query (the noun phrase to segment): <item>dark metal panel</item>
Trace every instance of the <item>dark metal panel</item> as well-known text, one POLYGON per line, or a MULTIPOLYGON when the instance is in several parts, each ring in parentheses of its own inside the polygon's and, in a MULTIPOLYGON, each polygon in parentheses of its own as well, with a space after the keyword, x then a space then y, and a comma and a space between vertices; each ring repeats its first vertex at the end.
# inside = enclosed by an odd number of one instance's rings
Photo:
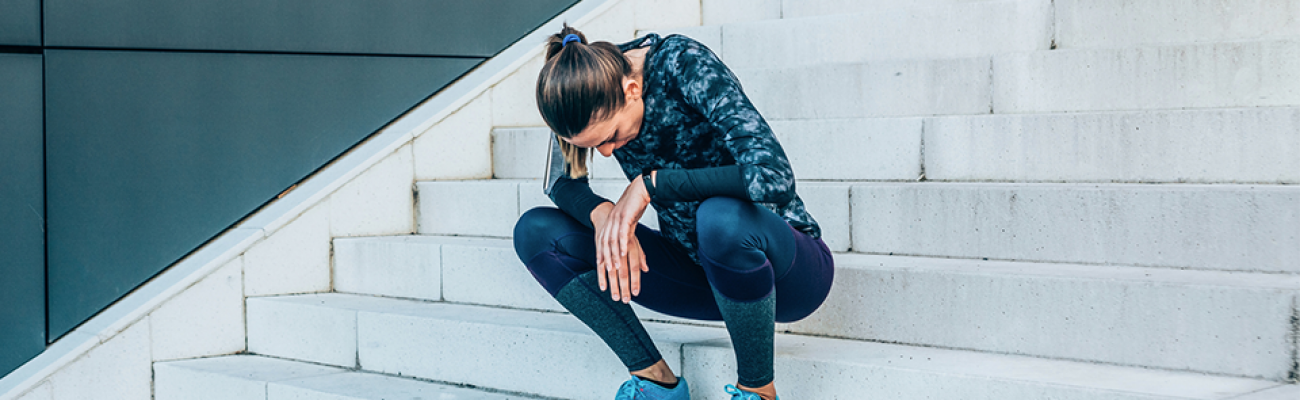
POLYGON ((41 55, 0 54, 0 376, 5 375, 45 349, 45 269, 43 135, 41 55))
POLYGON ((0 0, 0 46, 41 46, 41 15, 40 0, 0 0))
POLYGON ((434 55, 488 57, 496 53, 572 5, 576 0, 169 0, 45 0, 46 40, 48 46, 132 49, 173 49, 321 53, 434 55))
POLYGON ((342 152, 479 63, 480 59, 400 57, 376 57, 50 50, 46 54, 47 98, 47 157, 49 220, 49 327, 52 338, 65 333, 342 152))

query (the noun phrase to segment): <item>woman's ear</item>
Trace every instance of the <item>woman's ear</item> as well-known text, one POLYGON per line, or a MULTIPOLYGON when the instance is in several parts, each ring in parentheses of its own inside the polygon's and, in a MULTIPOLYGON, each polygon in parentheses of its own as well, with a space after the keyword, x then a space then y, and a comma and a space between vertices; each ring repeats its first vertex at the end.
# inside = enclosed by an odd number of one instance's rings
POLYGON ((641 99, 642 91, 641 84, 638 80, 628 77, 624 77, 622 83, 623 90, 627 100, 630 101, 634 99, 639 100, 641 99))

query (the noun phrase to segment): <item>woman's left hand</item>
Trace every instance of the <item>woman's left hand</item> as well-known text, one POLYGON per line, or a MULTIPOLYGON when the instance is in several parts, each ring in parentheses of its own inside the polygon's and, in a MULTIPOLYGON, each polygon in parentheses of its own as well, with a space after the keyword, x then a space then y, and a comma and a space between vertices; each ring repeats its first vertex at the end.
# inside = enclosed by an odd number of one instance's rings
POLYGON ((598 268, 605 268, 610 284, 615 300, 629 302, 632 296, 639 294, 639 273, 648 271, 643 252, 641 252, 634 236, 636 227, 650 201, 641 177, 639 176, 629 184, 604 221, 605 225, 600 231, 596 240, 598 268), (628 252, 631 245, 636 247, 633 252, 628 252), (629 271, 635 267, 638 271, 629 271))

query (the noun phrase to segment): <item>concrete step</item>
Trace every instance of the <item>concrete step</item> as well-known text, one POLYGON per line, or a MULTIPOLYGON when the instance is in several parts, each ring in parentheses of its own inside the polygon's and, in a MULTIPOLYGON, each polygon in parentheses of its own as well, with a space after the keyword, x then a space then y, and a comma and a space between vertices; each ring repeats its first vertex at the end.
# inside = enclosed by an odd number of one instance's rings
MULTIPOLYGON (((887 8, 896 8, 900 6, 899 2, 886 0, 763 0, 779 3, 781 12, 775 18, 801 18, 827 15, 860 13, 871 12, 887 8)), ((930 7, 956 5, 965 5, 975 3, 990 2, 994 0, 914 0, 906 3, 910 5, 920 7, 930 7)), ((744 0, 704 0, 705 5, 711 2, 723 3, 743 1, 744 0)), ((1044 0, 1024 0, 1028 2, 1041 2, 1044 0)))
MULTIPOLYGON (((342 347, 353 351, 361 369, 474 386, 566 398, 591 399, 607 398, 626 376, 625 370, 599 339, 571 315, 337 294, 249 299, 249 306, 288 316, 301 315, 304 308, 315 308, 314 313, 339 315, 334 319, 355 321, 335 328, 356 335, 345 341, 322 341, 289 319, 269 320, 274 335, 315 343, 317 348, 342 347)), ((1279 386, 1267 381, 972 352, 831 339, 778 335, 776 369, 779 389, 784 397, 830 399, 887 398, 960 398, 1219 399, 1279 386)), ((724 399, 721 386, 734 380, 734 361, 724 329, 673 324, 649 323, 647 327, 669 364, 691 383, 693 399, 724 399)), ((250 351, 277 353, 276 347, 251 348, 255 338, 250 331, 250 351)))
POLYGON ((486 391, 305 363, 251 355, 239 355, 222 357, 154 363, 154 400, 294 400, 303 399, 336 400, 459 399, 470 400, 497 400, 537 398, 529 396, 486 391))
POLYGON ((710 33, 707 28, 690 28, 681 32, 690 37, 693 33, 705 38, 721 37, 717 44, 704 41, 733 69, 792 67, 885 60, 980 57, 1008 53, 1050 50, 1052 42, 1052 13, 1050 1, 1002 0, 915 6, 909 4, 867 9, 860 12, 791 19, 777 19, 720 25, 712 28, 720 33, 710 33))
POLYGON ((1300 37, 1300 6, 1294 0, 1257 0, 1224 2, 1212 1, 1160 0, 1130 1, 1126 0, 1056 0, 1054 4, 1056 19, 1056 44, 1062 48, 1108 47, 1112 48, 1131 47, 1145 44, 1210 42, 1292 37, 1300 37))
POLYGON ((1196 110, 966 116, 931 118, 925 120, 925 174, 929 180, 945 181, 1152 182, 1217 183, 1300 183, 1300 107, 1196 110))
MULTIPOLYGON (((321 294, 287 297, 249 298, 250 315, 255 312, 279 317, 250 320, 250 352, 315 362, 331 359, 330 353, 349 353, 352 357, 344 367, 356 365, 363 370, 517 392, 572 399, 609 398, 626 378, 626 370, 618 360, 588 328, 569 315, 443 303, 434 303, 340 294, 321 294), (343 333, 335 336, 302 325, 300 320, 311 316, 339 321, 332 329, 343 333), (309 348, 321 354, 303 354, 303 348, 309 348)), ((681 344, 726 337, 725 329, 647 322, 647 329, 656 340, 660 352, 675 371, 681 371, 681 344)))
MULTIPOLYGON (((780 326, 782 330, 813 335, 1089 361, 1280 380, 1289 376, 1293 304, 1300 287, 1300 277, 1250 273, 904 257, 837 253, 836 283, 825 305, 806 320, 780 326)), ((335 239, 335 276, 367 275, 392 280, 395 291, 404 288, 401 279, 419 279, 417 274, 402 271, 440 271, 447 301, 526 309, 563 310, 532 278, 505 239, 420 236, 335 239), (357 248, 370 248, 370 258, 356 258, 357 248), (412 253, 428 254, 427 260, 415 262, 412 253)), ((636 307, 645 320, 677 322, 681 320, 636 307)), ((371 293, 385 295, 382 287, 371 293)), ((335 284, 343 291, 343 279, 335 284)))
MULTIPOLYGON (((494 179, 467 181, 436 181, 420 182, 416 185, 418 193, 417 218, 420 234, 512 237, 514 224, 524 212, 539 206, 554 206, 549 198, 543 194, 541 180, 494 179)), ((798 182, 797 191, 822 228, 824 240, 833 251, 844 251, 849 249, 849 184, 835 182, 798 182)), ((627 180, 592 180, 593 191, 612 201, 617 200, 627 185, 627 180)), ((642 218, 641 223, 653 228, 658 228, 657 218, 652 206, 642 218)))
POLYGON ((991 59, 986 58, 879 61, 847 64, 828 64, 791 68, 746 68, 733 70, 743 85, 746 93, 758 110, 769 120, 840 119, 887 117, 990 114, 993 110, 991 87, 994 83, 991 59))
POLYGON ((922 183, 904 184, 882 183, 853 186, 853 250, 863 253, 1081 263, 1197 269, 1293 273, 1300 272, 1300 223, 1300 186, 1199 185, 922 183))
MULTIPOLYGON (((1061 50, 999 55, 993 61, 993 110, 997 113, 1021 113, 1289 106, 1300 105, 1300 40, 1277 40, 1138 47, 1121 49, 1061 50)), ((783 93, 797 93, 791 89, 783 93)))
MULTIPOLYGON (((878 119, 775 120, 767 121, 780 142, 798 178, 804 180, 915 180, 920 174, 922 118, 882 118, 878 119)), ((500 179, 541 179, 543 174, 550 131, 544 128, 499 128, 493 130, 493 165, 494 177, 500 179)), ((627 179, 614 158, 597 157, 597 162, 590 168, 595 179, 627 179)))

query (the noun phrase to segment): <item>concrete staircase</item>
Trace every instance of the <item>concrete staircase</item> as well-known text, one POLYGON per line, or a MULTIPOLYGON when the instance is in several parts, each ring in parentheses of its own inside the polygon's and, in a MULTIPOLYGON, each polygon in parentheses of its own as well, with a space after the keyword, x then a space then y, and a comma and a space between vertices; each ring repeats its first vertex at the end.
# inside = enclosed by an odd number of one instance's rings
MULTIPOLYGON (((836 256, 836 283, 824 307, 805 321, 777 326, 777 386, 784 399, 1295 399, 1300 321, 1300 103, 1300 2, 1286 0, 1220 1, 1152 0, 930 0, 910 2, 831 0, 703 0, 704 26, 677 30, 706 42, 732 67, 785 146, 800 182, 798 187, 836 256)), ((333 293, 246 298, 247 355, 155 363, 155 399, 387 399, 610 398, 626 375, 612 352, 538 286, 514 254, 509 238, 516 218, 531 207, 549 205, 540 181, 548 130, 506 125, 492 130, 493 179, 417 182, 417 235, 333 239, 333 293)), ((690 381, 695 399, 725 399, 720 387, 734 380, 734 358, 721 325, 681 320, 637 308, 670 365, 690 381)), ((627 183, 613 159, 598 159, 592 168, 596 192, 615 199, 627 183)))

